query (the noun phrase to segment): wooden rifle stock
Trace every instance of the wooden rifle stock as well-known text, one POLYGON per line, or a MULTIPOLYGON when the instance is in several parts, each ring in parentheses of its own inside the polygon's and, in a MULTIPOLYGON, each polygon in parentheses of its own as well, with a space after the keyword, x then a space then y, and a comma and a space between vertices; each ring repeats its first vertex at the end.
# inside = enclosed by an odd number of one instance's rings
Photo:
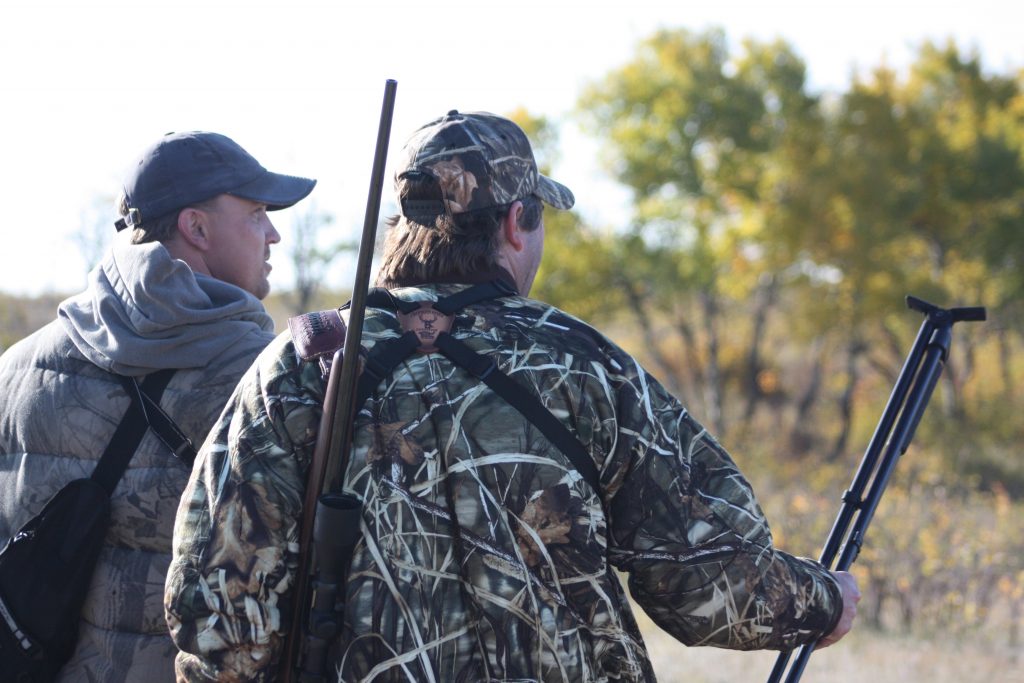
MULTIPOLYGON (((948 357, 953 323, 964 321, 983 321, 987 317, 983 307, 942 309, 915 297, 907 296, 907 307, 926 315, 850 487, 842 497, 842 505, 818 561, 830 570, 839 554, 836 571, 847 571, 859 554, 868 527, 898 459, 908 448, 948 357)), ((798 654, 790 669, 784 683, 798 683, 814 648, 814 643, 798 647, 798 654)), ((786 671, 792 652, 781 652, 767 682, 779 683, 786 671)))
MULTIPOLYGON (((324 408, 314 453, 309 469, 302 513, 298 569, 293 590, 292 616, 284 649, 283 678, 286 682, 317 679, 298 669, 303 656, 303 634, 306 630, 305 616, 310 606, 310 578, 321 561, 315 556, 313 543, 316 520, 333 511, 349 522, 358 522, 359 498, 350 493, 340 491, 348 461, 360 358, 360 344, 384 179, 384 175, 397 83, 390 79, 386 81, 363 229, 358 254, 356 271, 343 348, 335 354, 325 395, 324 408), (356 502, 353 515, 353 498, 356 502)), ((311 667, 316 671, 323 666, 322 660, 311 667)), ((326 530, 317 534, 326 539, 330 534, 326 530)))

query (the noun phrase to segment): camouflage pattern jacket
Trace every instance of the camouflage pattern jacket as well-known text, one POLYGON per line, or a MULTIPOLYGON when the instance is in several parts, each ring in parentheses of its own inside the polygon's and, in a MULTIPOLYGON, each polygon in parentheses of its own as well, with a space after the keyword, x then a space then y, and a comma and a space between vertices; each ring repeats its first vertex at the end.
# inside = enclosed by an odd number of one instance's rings
MULTIPOLYGON (((786 648, 815 640, 832 629, 842 608, 838 586, 819 564, 778 551, 750 487, 726 452, 636 361, 586 324, 539 301, 512 297, 474 304, 457 315, 452 332, 537 396, 587 448, 601 472, 601 491, 594 491, 537 429, 487 387, 439 354, 413 355, 384 380, 358 414, 347 484, 363 498, 362 535, 352 559, 342 633, 332 658, 338 681, 653 681, 649 658, 614 568, 628 574, 631 595, 661 627, 684 643, 739 649, 786 648)), ((176 520, 174 556, 165 595, 169 626, 181 652, 176 663, 179 681, 267 681, 275 679, 290 615, 304 480, 320 419, 325 383, 317 364, 300 362, 287 332, 270 345, 246 375, 199 456, 176 520)), ((402 332, 392 311, 368 310, 362 342, 367 349, 402 332)), ((394 290, 404 300, 431 300, 459 289, 460 285, 432 285, 394 290)))

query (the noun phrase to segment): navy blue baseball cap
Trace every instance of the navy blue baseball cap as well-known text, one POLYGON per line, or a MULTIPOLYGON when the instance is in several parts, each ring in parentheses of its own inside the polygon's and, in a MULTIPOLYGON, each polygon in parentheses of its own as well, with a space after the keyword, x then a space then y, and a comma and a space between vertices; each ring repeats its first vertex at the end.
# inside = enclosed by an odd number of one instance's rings
POLYGON ((290 207, 308 195, 316 185, 316 180, 270 172, 233 140, 217 133, 193 131, 181 133, 169 133, 145 151, 132 169, 124 185, 129 213, 114 224, 117 229, 144 227, 146 223, 177 210, 211 199, 221 194, 228 194, 267 205, 268 211, 290 207))

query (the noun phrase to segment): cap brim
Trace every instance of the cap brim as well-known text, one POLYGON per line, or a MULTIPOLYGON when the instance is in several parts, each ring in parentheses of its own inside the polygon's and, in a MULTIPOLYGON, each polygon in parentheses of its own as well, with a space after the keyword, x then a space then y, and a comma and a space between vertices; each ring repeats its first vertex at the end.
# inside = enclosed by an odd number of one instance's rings
POLYGON ((256 179, 240 187, 228 191, 227 193, 239 197, 267 205, 268 210, 275 210, 287 208, 295 204, 310 194, 316 184, 317 180, 274 173, 268 171, 256 179))
POLYGON ((543 175, 540 175, 538 185, 533 193, 554 208, 566 210, 572 208, 575 202, 573 193, 565 186, 543 175))

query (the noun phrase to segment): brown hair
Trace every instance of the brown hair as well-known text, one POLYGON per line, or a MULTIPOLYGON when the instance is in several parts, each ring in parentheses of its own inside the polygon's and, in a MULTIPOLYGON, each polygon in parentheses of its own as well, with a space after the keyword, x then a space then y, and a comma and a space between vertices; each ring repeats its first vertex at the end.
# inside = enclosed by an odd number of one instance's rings
MULTIPOLYGON (((202 202, 175 210, 148 221, 142 226, 133 228, 130 238, 131 244, 140 244, 157 241, 166 242, 174 238, 176 234, 178 218, 181 211, 187 208, 194 208, 208 211, 213 209, 218 197, 214 197, 202 202)), ((129 208, 126 194, 122 193, 116 201, 116 209, 120 216, 124 217, 128 215, 129 208)))
MULTIPOLYGON (((452 215, 444 214, 438 215, 431 226, 422 225, 398 214, 387 219, 388 233, 383 244, 383 260, 375 283, 382 287, 394 287, 418 283, 452 279, 496 269, 500 222, 507 216, 512 204, 452 215)), ((424 173, 409 173, 402 177, 399 188, 399 200, 440 200, 442 195, 436 179, 424 173)), ((524 208, 518 219, 519 228, 532 232, 540 225, 543 205, 539 198, 530 195, 520 199, 524 208)))

